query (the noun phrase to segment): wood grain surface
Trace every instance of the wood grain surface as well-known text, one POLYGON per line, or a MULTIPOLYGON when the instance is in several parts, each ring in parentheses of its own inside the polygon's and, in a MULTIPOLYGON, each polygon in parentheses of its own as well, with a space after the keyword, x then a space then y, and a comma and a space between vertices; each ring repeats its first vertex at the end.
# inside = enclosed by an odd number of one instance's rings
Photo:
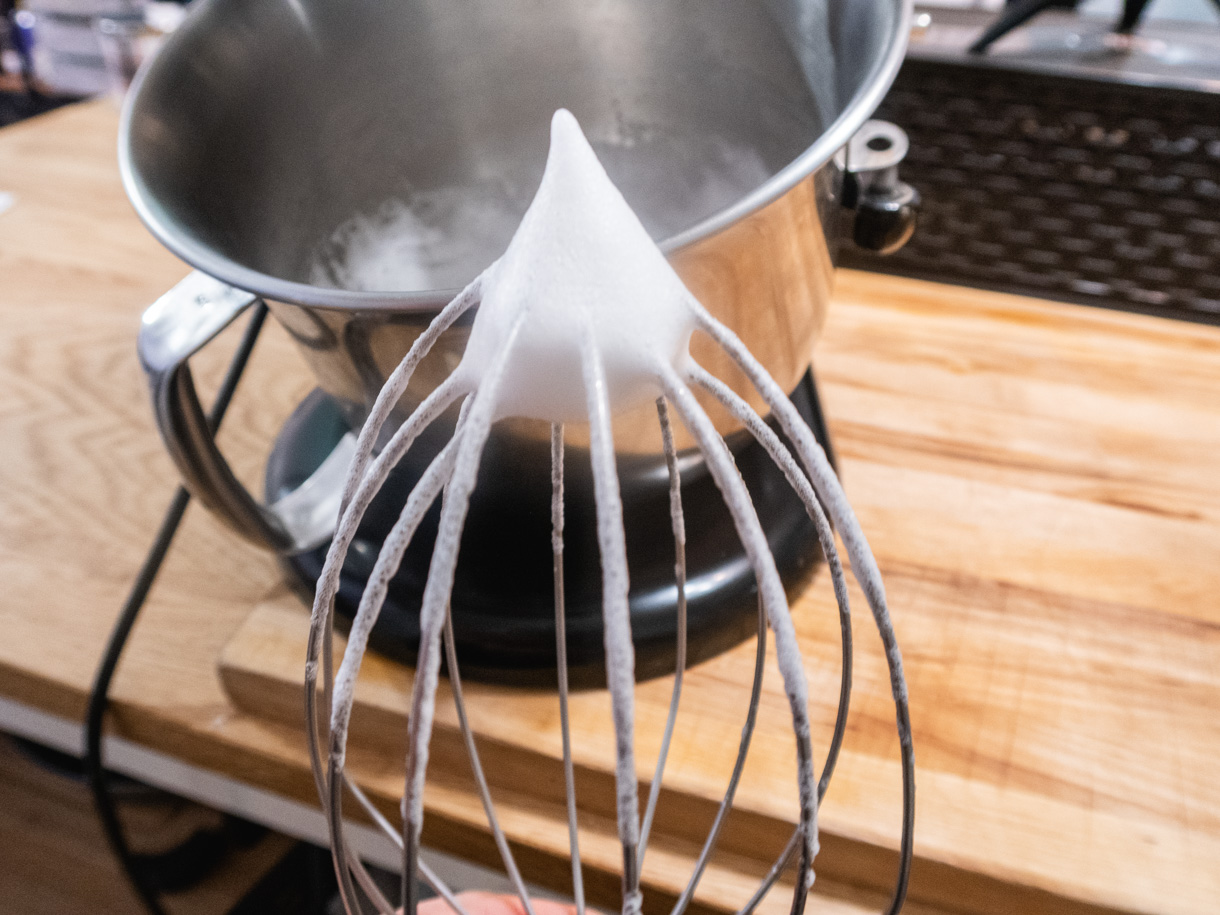
MULTIPOLYGON (((913 911, 1211 913, 1220 894, 1220 785, 1214 776, 1220 731, 1220 330, 843 271, 815 359, 847 488, 885 573, 910 681, 920 782, 913 911)), ((0 563, 0 694, 64 716, 79 717, 101 645, 177 480, 154 431, 133 345, 141 309, 187 272, 140 227, 118 184, 114 153, 117 111, 100 103, 63 110, 0 132, 0 188, 17 198, 0 220, 0 563)), ((192 507, 118 673, 114 727, 129 738, 291 797, 312 797, 298 721, 243 711, 224 690, 217 662, 227 644, 230 671, 288 683, 288 655, 269 649, 265 669, 240 658, 244 639, 298 639, 300 610, 278 593, 276 565, 192 507)), ((899 808, 897 748, 881 653, 856 592, 859 656, 848 741, 824 808, 816 911, 857 912, 878 908, 894 867, 899 808)), ((734 651, 691 672, 703 702, 683 703, 665 840, 648 854, 652 906, 670 895, 708 811, 689 799, 720 795, 745 709, 749 652, 734 651)), ((533 878, 562 888, 567 878, 557 785, 522 763, 553 752, 556 721, 549 697, 481 690, 472 710, 502 760, 495 793, 524 868, 533 878)), ((773 675, 742 791, 742 804, 712 873, 703 908, 722 911, 756 872, 760 849, 781 845, 793 810, 789 725, 778 713, 773 675)), ((265 334, 220 438, 241 475, 254 485, 277 427, 310 386, 308 374, 278 327, 265 334)), ((605 748, 604 695, 581 695, 583 828, 595 897, 614 901, 612 834, 594 758, 605 748)), ((433 767, 426 839, 441 847, 486 860, 494 857, 462 767, 433 767)), ((821 746, 826 742, 837 677, 834 607, 822 578, 796 604, 821 746)), ((388 809, 401 791, 402 756, 381 737, 352 749, 351 769, 388 809)), ((640 689, 643 759, 655 741, 658 683, 640 689)), ((232 336, 203 354, 198 374, 214 381, 232 336)), ((370 665, 401 686, 407 673, 389 665, 370 665)))

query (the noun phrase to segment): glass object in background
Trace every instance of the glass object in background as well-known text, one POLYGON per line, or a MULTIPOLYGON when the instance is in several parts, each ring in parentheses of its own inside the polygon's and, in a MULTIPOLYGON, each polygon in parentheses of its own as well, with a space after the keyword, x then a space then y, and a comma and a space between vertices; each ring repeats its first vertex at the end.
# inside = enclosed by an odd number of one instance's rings
POLYGON ((33 41, 33 69, 38 81, 50 94, 77 97, 109 92, 122 94, 139 65, 155 51, 164 35, 173 30, 185 15, 185 9, 179 3, 161 2, 150 3, 145 0, 24 0, 24 7, 34 18, 33 41))
POLYGON ((154 54, 162 36, 146 24, 142 11, 136 14, 99 17, 93 21, 93 27, 101 52, 109 93, 120 99, 125 93, 141 64, 154 54))
POLYGON ((139 12, 132 14, 100 16, 95 19, 93 27, 103 58, 109 90, 114 96, 122 98, 139 68, 156 53, 165 39, 181 22, 187 13, 185 7, 175 2, 153 2, 143 6, 139 12))
POLYGON ((33 16, 32 57, 34 75, 48 94, 60 96, 86 96, 106 91, 108 87, 107 75, 97 34, 93 24, 97 19, 105 17, 142 17, 144 3, 140 0, 25 0, 22 7, 33 16))

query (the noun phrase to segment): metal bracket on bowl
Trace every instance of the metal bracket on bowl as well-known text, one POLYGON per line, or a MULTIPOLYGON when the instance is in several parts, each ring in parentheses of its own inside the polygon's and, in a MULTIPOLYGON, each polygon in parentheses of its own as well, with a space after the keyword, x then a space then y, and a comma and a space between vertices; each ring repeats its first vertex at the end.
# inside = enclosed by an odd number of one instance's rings
POLYGON ((852 238, 859 247, 882 254, 890 254, 902 247, 914 232, 920 199, 918 191, 899 179, 898 167, 909 151, 909 142, 904 130, 891 123, 879 120, 870 120, 864 124, 848 143, 843 157, 844 177, 842 204, 855 212, 852 238))
POLYGON ((252 496, 233 473, 219 449, 199 401, 188 360, 259 299, 196 270, 149 307, 143 315, 138 342, 140 360, 148 378, 158 428, 188 490, 232 528, 254 542, 286 554, 314 548, 331 536, 338 513, 342 488, 355 447, 355 436, 349 433, 336 444, 330 455, 304 483, 267 506, 252 496))

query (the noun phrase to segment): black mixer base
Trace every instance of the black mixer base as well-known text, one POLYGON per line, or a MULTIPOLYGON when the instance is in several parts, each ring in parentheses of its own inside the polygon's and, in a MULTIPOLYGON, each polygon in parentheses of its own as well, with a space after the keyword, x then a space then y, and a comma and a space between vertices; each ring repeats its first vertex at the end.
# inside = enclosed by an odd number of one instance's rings
MULTIPOLYGON (((554 685, 556 659, 550 517, 551 484, 549 443, 499 439, 493 434, 486 448, 463 535, 451 603, 456 644, 464 677, 519 685, 554 685)), ((758 612, 756 583, 728 512, 704 464, 694 456, 682 462, 682 486, 687 535, 688 664, 707 659, 756 634, 758 612)), ((630 604, 638 680, 673 672, 676 659, 676 593, 668 475, 663 458, 620 456, 618 463, 631 579, 630 604)), ((569 446, 565 456, 565 566, 567 644, 570 682, 577 687, 604 686, 601 576, 588 452, 569 446)), ((781 575, 790 592, 806 583, 821 555, 813 528, 798 497, 760 446, 743 433, 728 440, 757 509, 781 575)), ((350 621, 382 543, 419 475, 444 443, 424 435, 413 447, 370 508, 344 566, 336 609, 341 621, 350 621)), ((290 490, 308 477, 347 429, 337 404, 317 390, 295 411, 279 437, 266 472, 270 498, 290 490)), ((413 664, 418 644, 418 615, 439 517, 439 498, 409 546, 370 641, 375 650, 413 664)), ((325 557, 326 546, 282 559, 291 583, 309 601, 325 557)), ((829 442, 811 372, 791 397, 825 448, 829 442)))

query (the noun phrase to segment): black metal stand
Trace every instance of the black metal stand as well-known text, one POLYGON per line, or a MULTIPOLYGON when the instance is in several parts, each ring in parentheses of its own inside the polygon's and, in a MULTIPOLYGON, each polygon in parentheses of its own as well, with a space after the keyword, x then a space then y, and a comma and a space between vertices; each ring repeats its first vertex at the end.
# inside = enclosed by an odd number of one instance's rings
MULTIPOLYGON (((103 733, 111 683, 133 627, 159 572, 190 501, 190 494, 180 485, 172 499, 157 534, 114 625, 95 674, 86 709, 84 770, 107 841, 145 909, 152 915, 165 915, 160 898, 160 888, 150 874, 148 859, 134 853, 127 842, 111 786, 110 773, 105 766, 103 733)), ((208 427, 215 433, 223 419, 254 348, 267 314, 267 306, 260 301, 254 310, 208 415, 208 427)))

